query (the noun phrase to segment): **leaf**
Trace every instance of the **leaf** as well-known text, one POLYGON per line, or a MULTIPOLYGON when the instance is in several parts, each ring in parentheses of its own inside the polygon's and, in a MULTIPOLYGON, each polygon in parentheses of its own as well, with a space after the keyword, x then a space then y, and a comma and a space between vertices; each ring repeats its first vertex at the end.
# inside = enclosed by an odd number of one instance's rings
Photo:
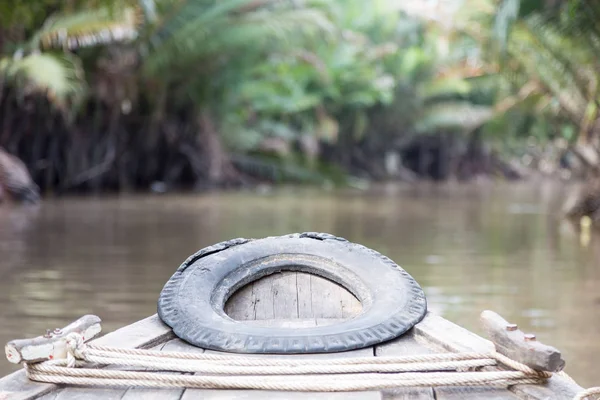
POLYGON ((520 4, 520 0, 502 0, 496 13, 494 27, 494 34, 500 45, 500 49, 505 49, 507 44, 511 26, 516 20, 519 14, 520 4))
POLYGON ((471 90, 471 86, 465 79, 451 77, 447 78, 435 79, 426 83, 421 86, 419 94, 426 100, 430 98, 442 97, 449 95, 454 95, 454 96, 467 94, 471 90))
POLYGON ((189 0, 179 13, 165 21, 164 27, 153 36, 154 49, 146 60, 145 68, 148 73, 157 75, 168 73, 171 65, 186 66, 219 56, 226 55, 235 59, 246 54, 259 54, 263 52, 272 52, 275 46, 283 48, 307 35, 332 31, 332 26, 322 13, 312 8, 294 8, 281 6, 268 9, 259 8, 249 12, 233 12, 243 6, 254 4, 252 0, 223 0, 210 5, 198 0, 189 0))
POLYGON ((72 14, 60 14, 49 17, 41 28, 35 33, 30 42, 31 48, 67 48, 72 50, 82 47, 87 47, 116 42, 132 40, 138 36, 138 26, 140 19, 134 8, 121 5, 115 8, 103 7, 95 9, 94 8, 76 12, 72 14))
POLYGON ((354 139, 358 141, 364 138, 367 129, 368 123, 368 118, 365 112, 361 111, 357 111, 355 117, 353 133, 354 139))
POLYGON ((339 123, 333 118, 324 111, 318 114, 318 124, 316 134, 318 139, 331 144, 337 142, 339 131, 339 123))
POLYGON ((83 71, 79 61, 76 57, 67 54, 45 53, 34 53, 17 60, 4 59, 0 60, 0 71, 4 70, 9 78, 13 79, 17 86, 26 92, 41 92, 47 95, 49 99, 57 105, 61 107, 68 98, 77 94, 81 93, 85 86, 83 71))
POLYGON ((427 62, 428 58, 422 49, 416 47, 412 47, 404 51, 403 57, 402 64, 400 68, 400 73, 405 76, 412 77, 416 75, 417 71, 423 67, 427 62))
POLYGON ((475 128, 481 125, 491 119, 493 115, 493 111, 490 107, 482 106, 477 106, 467 102, 448 102, 439 104, 427 108, 415 126, 417 132, 422 133, 429 133, 437 131, 450 129, 467 130, 475 128))

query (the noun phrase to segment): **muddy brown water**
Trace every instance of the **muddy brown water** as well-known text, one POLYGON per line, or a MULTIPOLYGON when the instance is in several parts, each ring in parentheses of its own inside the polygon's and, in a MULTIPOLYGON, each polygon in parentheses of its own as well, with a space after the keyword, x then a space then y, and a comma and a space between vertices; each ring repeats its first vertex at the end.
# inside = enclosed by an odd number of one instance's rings
MULTIPOLYGON (((40 335, 47 328, 61 327, 84 314, 97 314, 103 319, 106 332, 155 313, 158 293, 174 271, 186 257, 204 246, 235 237, 260 237, 306 231, 330 232, 373 248, 390 257, 412 274, 425 290, 431 310, 482 335, 478 320, 481 310, 492 309, 545 342, 562 350, 567 361, 567 371, 583 386, 600 385, 600 235, 592 236, 587 245, 573 226, 556 217, 567 188, 551 183, 527 184, 418 186, 383 185, 364 191, 352 190, 330 191, 302 188, 282 188, 275 191, 255 191, 199 195, 137 196, 55 199, 46 201, 38 208, 0 208, 0 342, 40 335)), ((16 368, 5 361, 0 361, 0 376, 16 368)))

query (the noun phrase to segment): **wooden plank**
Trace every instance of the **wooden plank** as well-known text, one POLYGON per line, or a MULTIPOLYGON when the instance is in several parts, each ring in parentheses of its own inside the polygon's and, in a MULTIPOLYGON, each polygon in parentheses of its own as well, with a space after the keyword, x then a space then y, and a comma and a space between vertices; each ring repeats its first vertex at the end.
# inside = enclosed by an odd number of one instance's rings
MULTIPOLYGON (((122 397, 122 400, 135 400, 139 399, 150 400, 180 400, 185 390, 184 388, 134 388, 128 388, 122 397)), ((160 351, 186 352, 193 353, 201 353, 205 350, 191 345, 179 339, 173 339, 165 344, 160 351)))
POLYGON ((170 327, 163 323, 160 319, 157 314, 151 316, 119 329, 95 340, 91 343, 98 346, 106 346, 126 348, 150 348, 166 342, 175 337, 170 327))
MULTIPOLYGON (((269 391, 255 390, 251 391, 247 390, 203 390, 199 396, 193 399, 212 400, 252 400, 275 399, 298 400, 326 399, 331 400, 380 400, 381 398, 378 392, 329 392, 325 393, 315 392, 291 392, 269 391)), ((180 400, 188 400, 185 397, 180 400)))
MULTIPOLYGON (((317 400, 324 399, 378 400, 382 397, 378 391, 360 392, 326 393, 315 392, 307 393, 276 391, 244 390, 211 390, 187 389, 180 400, 190 400, 200 398, 208 400, 237 399, 243 399, 256 400, 265 398, 274 399, 313 399, 317 400)), ((273 354, 269 355, 259 354, 244 354, 228 353, 206 350, 206 354, 225 354, 232 357, 246 357, 296 359, 315 359, 349 357, 372 357, 374 353, 372 348, 365 348, 359 350, 335 353, 303 354, 292 355, 280 354, 273 354)), ((317 326, 318 323, 329 324, 331 320, 323 318, 317 319, 314 318, 310 319, 296 319, 261 321, 245 321, 245 323, 252 324, 259 324, 269 326, 283 326, 291 328, 298 327, 308 327, 317 326)))
POLYGON ((431 354, 435 353, 432 349, 423 344, 418 342, 415 337, 415 333, 413 329, 411 329, 399 338, 393 340, 376 346, 375 349, 375 355, 380 357, 385 356, 418 355, 423 354, 431 354))
MULTIPOLYGON (((360 303, 347 291, 335 283, 314 275, 288 271, 271 275, 254 282, 235 293, 228 302, 227 314, 237 320, 243 320, 244 324, 291 328, 306 328, 341 322, 344 315, 356 315, 356 309, 360 310, 360 303), (250 312, 249 307, 238 303, 254 303, 250 312), (344 314, 344 308, 350 310, 344 314)), ((182 396, 182 400, 198 398, 207 399, 260 399, 264 398, 277 399, 380 399, 380 392, 328 393, 312 393, 230 390, 209 390, 187 389, 182 396)), ((257 357, 306 359, 340 357, 373 356, 373 348, 360 349, 362 350, 330 354, 309 354, 291 355, 277 354, 271 355, 226 353, 232 357, 257 357)), ((207 353, 226 354, 208 350, 207 353)))
POLYGON ((497 351, 513 360, 517 361, 539 371, 559 372, 563 370, 565 362, 562 358, 560 351, 553 347, 540 343, 535 339, 535 335, 527 334, 520 330, 515 324, 511 324, 495 312, 487 310, 481 313, 481 321, 486 332, 495 345, 497 351))
POLYGON ((259 320, 265 320, 274 319, 275 314, 274 311, 274 304, 271 275, 252 283, 252 295, 255 306, 254 319, 259 320))
POLYGON ((228 315, 234 319, 242 321, 251 320, 268 320, 302 318, 307 319, 313 317, 325 319, 330 318, 335 319, 350 318, 360 313, 362 309, 359 301, 349 292, 339 285, 322 277, 293 271, 285 271, 270 275, 247 285, 236 292, 227 302, 225 310, 228 315))
POLYGON ((256 299, 253 293, 253 284, 251 283, 243 287, 234 293, 225 305, 225 311, 228 316, 235 320, 241 321, 250 320, 256 320, 256 299))
POLYGON ((357 315, 362 311, 362 307, 359 301, 349 292, 338 284, 318 276, 301 273, 297 273, 297 284, 298 312, 299 318, 303 318, 312 317, 326 319, 346 319, 357 315))
MULTIPOLYGON (((52 392, 38 398, 37 400, 55 400, 58 394, 57 392, 52 392)), ((1 396, 0 399, 2 399, 1 396)))
POLYGON ((308 328, 316 326, 320 326, 329 325, 335 323, 343 322, 344 319, 315 318, 314 318, 309 319, 292 319, 270 320, 242 321, 244 324, 253 325, 259 325, 265 327, 282 327, 294 329, 301 328, 308 328))
MULTIPOLYGON (((242 399, 257 400, 266 398, 275 400, 298 399, 312 399, 319 400, 334 399, 365 400, 377 400, 381 399, 381 394, 377 391, 351 392, 341 392, 337 393, 327 392, 309 392, 303 393, 299 392, 277 391, 247 390, 213 390, 187 389, 180 400, 187 400, 200 399, 207 400, 242 399)), ((265 355, 261 354, 233 354, 206 350, 206 354, 226 354, 232 357, 249 357, 271 358, 286 359, 323 359, 351 357, 366 357, 373 356, 373 348, 366 348, 359 350, 335 353, 305 354, 290 355, 280 354, 265 355)))
POLYGON ((286 319, 299 318, 298 301, 297 276, 297 272, 286 271, 272 275, 272 287, 273 297, 274 319, 286 319))
POLYGON ((382 400, 431 400, 435 399, 434 392, 432 388, 397 388, 399 389, 387 390, 382 391, 382 400))
POLYGON ((330 318, 339 319, 343 318, 342 309, 342 301, 341 288, 333 285, 333 283, 327 280, 317 276, 310 276, 311 281, 310 285, 311 291, 311 300, 313 316, 316 318, 330 318))
POLYGON ((422 321, 413 328, 416 341, 420 341, 429 347, 444 349, 448 351, 472 351, 486 353, 494 351, 494 346, 492 342, 481 337, 439 316, 428 313, 422 321))
MULTIPOLYGON (((152 316, 119 329, 102 337, 96 339, 90 342, 97 345, 130 348, 150 348, 164 342, 173 337, 172 331, 155 314, 152 316)), ((35 399, 56 389, 56 385, 30 381, 26 376, 24 370, 20 370, 0 379, 0 393, 4 393, 8 394, 11 400, 30 400, 35 399)))
POLYGON ((66 359, 67 354, 66 347, 66 338, 69 334, 74 333, 81 334, 85 341, 90 340, 98 335, 101 331, 100 318, 94 315, 85 315, 67 326, 61 329, 54 331, 48 331, 46 335, 40 336, 34 338, 11 340, 5 347, 6 356, 9 362, 16 364, 20 364, 23 362, 37 362, 46 361, 52 359, 66 359))
POLYGON ((358 315, 362 312, 362 306, 358 299, 351 293, 340 286, 341 307, 342 311, 342 318, 348 319, 354 317, 358 315))
MULTIPOLYGON (((93 400, 106 398, 111 399, 115 398, 120 399, 128 397, 129 399, 140 398, 135 395, 136 391, 140 391, 144 398, 164 399, 178 400, 184 389, 162 389, 140 388, 100 388, 96 387, 90 388, 83 388, 67 387, 55 393, 57 393, 56 400, 61 400, 80 399, 80 398, 93 400), (131 391, 133 396, 127 394, 131 391), (172 392, 176 392, 174 396, 172 392)), ((183 346, 178 347, 177 344, 182 343, 179 339, 172 339, 171 341, 152 347, 152 350, 156 350, 161 351, 171 344, 170 348, 175 352, 179 348, 183 348, 183 346)), ((105 369, 118 370, 145 370, 144 368, 110 365, 105 369)))
POLYGON ((124 390, 119 388, 103 388, 97 387, 93 388, 77 387, 70 388, 60 391, 54 400, 120 400, 123 395, 124 390))
POLYGON ((507 389, 499 388, 471 387, 437 387, 433 389, 437 400, 460 400, 464 399, 469 400, 481 399, 492 400, 518 400, 519 398, 507 389))
MULTIPOLYGON (((416 355, 425 354, 430 354, 434 352, 431 349, 418 342, 415 338, 413 329, 397 339, 377 346, 375 348, 375 356, 387 356, 416 355)), ((381 391, 383 399, 390 400, 406 400, 410 399, 425 400, 435 400, 433 388, 407 388, 389 389, 381 391)))
POLYGON ((310 318, 315 316, 312 309, 312 292, 311 283, 312 279, 310 274, 298 273, 296 278, 297 282, 297 291, 296 295, 298 300, 298 318, 310 318))
MULTIPOLYGON (((75 399, 83 398, 93 400, 107 398, 111 399, 115 398, 131 400, 140 398, 154 400, 179 400, 185 389, 155 388, 100 388, 96 387, 90 388, 81 388, 67 387, 59 391, 53 392, 56 396, 56 400, 75 399)), ((168 342, 154 347, 151 349, 162 351, 172 351, 203 352, 203 350, 192 346, 178 339, 173 339, 168 342)), ((136 367, 108 366, 107 369, 118 370, 145 370, 147 369, 136 367)))
POLYGON ((571 383, 564 378, 553 376, 545 385, 515 385, 509 389, 520 397, 528 399, 543 399, 572 400, 577 392, 581 392, 585 389, 576 384, 571 383))
MULTIPOLYGON (((451 351, 466 352, 470 351, 487 353, 495 350, 494 344, 490 341, 483 338, 441 317, 428 313, 424 319, 413 328, 416 340, 434 348, 441 348, 451 351)), ((562 377, 556 375, 549 379, 547 383, 542 385, 514 385, 509 388, 510 391, 526 398, 533 399, 545 399, 570 400, 579 392, 583 390, 580 386, 562 377)))
POLYGON ((29 381, 24 370, 21 369, 0 379, 0 399, 4 398, 13 400, 27 400, 36 399, 37 397, 48 393, 55 389, 56 385, 29 381))

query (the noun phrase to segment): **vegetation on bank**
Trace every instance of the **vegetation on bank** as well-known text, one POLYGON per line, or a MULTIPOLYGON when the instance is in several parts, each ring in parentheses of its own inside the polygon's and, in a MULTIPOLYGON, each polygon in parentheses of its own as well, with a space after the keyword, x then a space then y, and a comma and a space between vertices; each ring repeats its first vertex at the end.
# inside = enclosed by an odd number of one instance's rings
POLYGON ((47 192, 149 189, 239 185, 258 181, 343 182, 350 176, 378 179, 468 179, 481 174, 515 178, 523 176, 523 164, 547 172, 560 171, 587 177, 600 166, 598 128, 598 48, 600 41, 600 6, 588 1, 464 0, 458 10, 449 16, 418 12, 409 2, 344 0, 87 0, 22 2, 11 0, 0 3, 0 146, 22 158, 39 186, 47 192))

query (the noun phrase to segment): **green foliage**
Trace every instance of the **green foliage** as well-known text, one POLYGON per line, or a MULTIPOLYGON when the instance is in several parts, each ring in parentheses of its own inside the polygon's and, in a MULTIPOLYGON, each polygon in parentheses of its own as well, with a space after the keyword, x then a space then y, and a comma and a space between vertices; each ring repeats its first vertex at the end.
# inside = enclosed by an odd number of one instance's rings
POLYGON ((269 127, 278 124, 288 126, 286 140, 293 141, 308 135, 346 151, 356 143, 369 142, 385 151, 396 138, 411 133, 431 133, 450 130, 465 131, 489 118, 490 108, 473 101, 474 88, 481 89, 482 85, 474 85, 461 74, 460 63, 472 55, 472 48, 462 43, 455 45, 448 54, 441 54, 437 47, 437 32, 429 28, 423 23, 396 11, 391 12, 382 1, 375 2, 372 7, 365 7, 364 2, 334 0, 309 3, 320 8, 330 19, 334 28, 325 40, 307 40, 301 47, 289 50, 278 48, 268 57, 243 71, 239 83, 228 91, 227 110, 244 110, 232 113, 227 117, 226 142, 231 149, 249 149, 260 147, 261 138, 280 137, 269 127), (447 74, 439 74, 442 67, 452 69, 455 64, 458 70, 447 74))
POLYGON ((93 46, 112 43, 135 38, 137 31, 135 11, 127 1, 119 2, 104 0, 71 2, 69 8, 62 2, 36 3, 35 7, 25 8, 16 4, 5 17, 11 18, 7 26, 15 26, 15 21, 21 18, 21 26, 27 28, 29 23, 39 22, 42 4, 44 12, 55 11, 52 15, 46 18, 40 28, 33 32, 31 37, 21 42, 7 46, 14 54, 0 55, 0 73, 5 84, 17 86, 25 93, 35 92, 45 94, 51 102, 60 107, 64 107, 69 99, 82 95, 86 86, 85 75, 81 60, 71 52, 81 47, 93 46), (93 5, 96 8, 86 8, 93 5))
POLYGON ((20 27, 28 34, 38 30, 47 20, 49 16, 53 14, 76 15, 86 10, 115 9, 116 14, 125 7, 132 6, 137 4, 136 0, 36 0, 4 0, 0 2, 0 27, 13 28, 20 27))
MULTIPOLYGON (((596 2, 577 0, 554 2, 544 2, 529 0, 502 0, 496 3, 489 0, 467 0, 456 24, 456 35, 476 43, 480 49, 479 58, 493 73, 487 74, 483 82, 477 78, 476 98, 485 103, 494 106, 495 114, 485 130, 491 135, 504 141, 519 140, 526 141, 532 135, 538 137, 541 143, 559 137, 564 137, 572 141, 587 137, 596 119, 599 101, 598 76, 600 60, 597 56, 600 45, 600 5, 596 2), (556 126, 575 127, 576 134, 563 135, 556 126)), ((572 128, 561 130, 571 132, 572 128)))
POLYGON ((29 43, 29 47, 34 49, 45 48, 66 48, 73 50, 81 47, 94 46, 101 44, 106 44, 135 39, 137 35, 137 19, 135 9, 122 5, 118 7, 105 7, 94 9, 82 10, 72 14, 59 14, 49 17, 38 31, 34 34, 29 43))
POLYGON ((4 84, 15 85, 25 93, 36 91, 47 94, 56 104, 64 107, 72 96, 81 95, 86 87, 101 87, 106 65, 119 60, 119 51, 126 48, 134 59, 127 71, 129 84, 136 85, 134 104, 148 104, 157 123, 166 112, 193 114, 209 108, 226 148, 239 154, 251 155, 255 166, 273 164, 274 160, 259 159, 266 139, 282 140, 288 148, 300 147, 305 154, 296 159, 296 151, 282 152, 276 157, 281 164, 293 160, 295 167, 317 174, 319 146, 328 145, 340 153, 349 153, 356 144, 383 152, 403 136, 449 132, 468 133, 482 126, 489 137, 519 140, 532 136, 552 138, 559 136, 574 140, 589 133, 597 118, 600 101, 598 83, 600 40, 600 4, 582 0, 569 0, 551 8, 532 0, 466 0, 449 29, 398 11, 403 6, 389 1, 336 0, 276 1, 236 0, 83 0, 64 2, 54 0, 22 2, 9 0, 0 4, 0 22, 7 32, 1 31, 0 77, 4 84), (165 101, 157 101, 156 87, 162 89, 165 101), (84 50, 87 46, 101 49, 96 52, 84 50))
POLYGON ((25 92, 37 91, 47 95, 52 100, 62 106, 69 97, 80 94, 84 84, 83 71, 78 59, 68 54, 52 53, 33 53, 19 59, 0 58, 0 74, 12 81, 25 92))
POLYGON ((150 38, 151 50, 149 55, 145 60, 145 68, 150 74, 157 75, 167 73, 173 68, 179 71, 217 57, 221 58, 227 55, 227 62, 237 62, 248 54, 263 55, 274 48, 292 43, 303 33, 308 35, 331 29, 329 22, 319 11, 311 8, 294 8, 279 2, 269 7, 257 5, 255 0, 229 0, 216 2, 196 0, 187 0, 181 5, 167 18, 159 23, 150 38))
POLYGON ((490 107, 473 105, 471 102, 444 102, 428 107, 416 124, 415 129, 417 132, 424 133, 447 130, 472 130, 482 125, 492 117, 493 113, 490 107))
MULTIPOLYGON (((397 72, 387 64, 398 51, 398 46, 392 41, 375 42, 366 32, 385 18, 382 14, 365 16, 360 12, 365 7, 360 1, 309 2, 330 18, 326 37, 305 37, 300 48, 296 42, 290 47, 270 47, 270 56, 239 72, 239 83, 228 90, 227 110, 246 110, 228 117, 228 130, 243 132, 239 135, 227 135, 230 147, 239 148, 234 142, 237 136, 240 142, 260 144, 260 140, 247 141, 246 134, 255 139, 261 136, 265 138, 277 136, 269 127, 279 124, 288 125, 286 140, 298 140, 305 135, 315 136, 322 141, 334 144, 339 140, 341 120, 352 114, 355 123, 350 132, 353 137, 360 138, 366 131, 366 116, 363 110, 382 104, 391 104, 394 96, 397 72), (354 25, 359 25, 362 30, 353 30, 354 25), (252 122, 248 122, 248 115, 252 115, 252 122), (270 121, 267 125, 262 121, 270 121)), ((390 29, 396 25, 391 22, 390 29)))
POLYGON ((499 43, 500 48, 506 48, 508 38, 511 28, 519 16, 520 6, 520 0, 503 0, 498 8, 496 12, 494 24, 493 34, 499 43))

